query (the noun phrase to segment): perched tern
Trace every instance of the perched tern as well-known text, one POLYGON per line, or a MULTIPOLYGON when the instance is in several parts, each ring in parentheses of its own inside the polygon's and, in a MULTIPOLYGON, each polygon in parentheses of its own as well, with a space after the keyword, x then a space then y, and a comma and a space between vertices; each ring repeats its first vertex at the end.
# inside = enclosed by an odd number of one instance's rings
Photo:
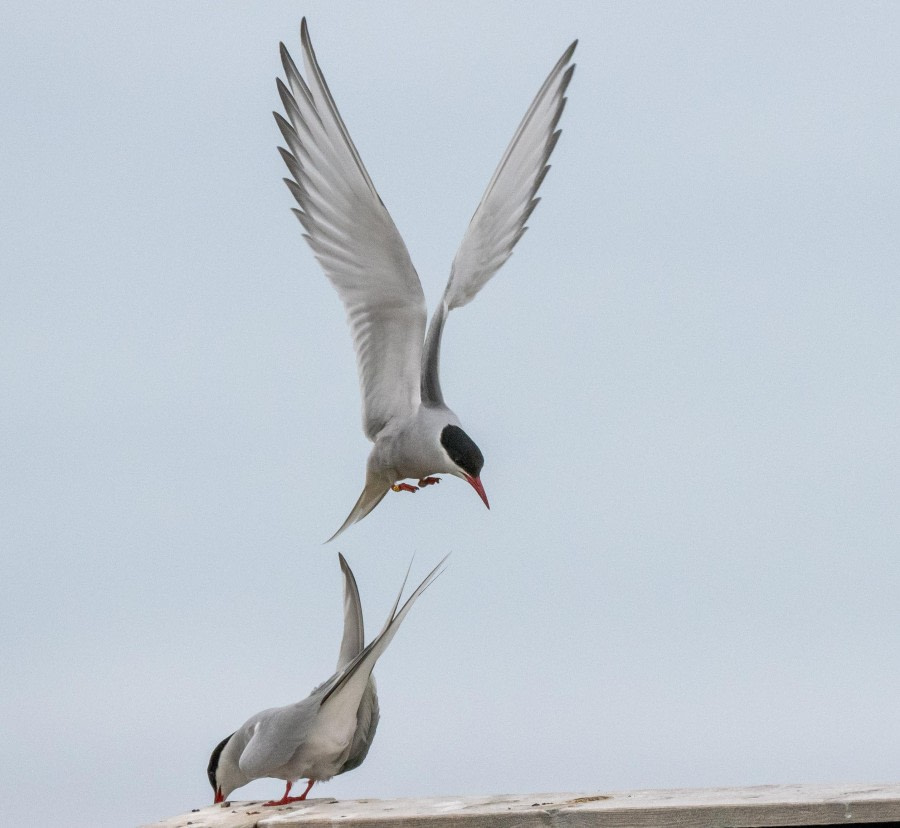
POLYGON ((540 198, 535 196, 549 168, 548 161, 560 135, 557 125, 566 101, 565 92, 575 69, 571 61, 577 42, 571 44, 548 75, 511 140, 473 216, 454 259, 446 288, 426 332, 426 307, 422 287, 403 240, 379 196, 342 119, 315 56, 304 17, 301 29, 305 81, 282 42, 281 57, 287 82, 276 81, 285 114, 274 113, 288 149, 278 148, 292 177, 284 179, 300 207, 294 209, 309 244, 345 307, 355 346, 361 388, 364 432, 374 445, 367 462, 365 486, 350 514, 331 539, 370 513, 389 491, 411 491, 440 481, 433 474, 452 474, 469 482, 489 509, 488 499, 480 479, 484 456, 444 401, 438 378, 441 336, 449 310, 468 304, 510 256, 540 198), (418 480, 418 487, 400 480, 418 480))
POLYGON ((379 707, 372 671, 378 659, 390 643, 413 604, 442 571, 446 557, 431 571, 398 610, 406 578, 383 628, 368 646, 364 646, 364 625, 358 590, 353 573, 343 556, 338 555, 344 576, 344 630, 336 672, 302 701, 282 707, 267 709, 251 717, 236 731, 219 743, 211 754, 207 774, 214 791, 214 803, 221 803, 236 789, 256 779, 270 777, 285 780, 286 788, 282 800, 270 801, 264 805, 282 805, 305 799, 315 781, 324 781, 359 766, 367 756, 379 719, 379 707), (289 797, 293 782, 304 778, 309 783, 301 796, 289 797))

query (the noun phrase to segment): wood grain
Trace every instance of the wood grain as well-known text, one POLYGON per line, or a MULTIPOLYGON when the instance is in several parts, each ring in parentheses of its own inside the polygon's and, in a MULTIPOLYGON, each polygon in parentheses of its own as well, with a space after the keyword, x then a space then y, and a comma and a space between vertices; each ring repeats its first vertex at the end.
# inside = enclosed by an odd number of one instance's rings
POLYGON ((143 828, 310 828, 339 826, 373 828, 601 828, 763 828, 767 826, 813 826, 876 823, 900 825, 900 784, 880 785, 774 785, 738 788, 656 790, 558 794, 504 795, 481 797, 445 797, 386 800, 346 800, 317 798, 279 808, 262 806, 260 802, 237 802, 205 808, 143 828))

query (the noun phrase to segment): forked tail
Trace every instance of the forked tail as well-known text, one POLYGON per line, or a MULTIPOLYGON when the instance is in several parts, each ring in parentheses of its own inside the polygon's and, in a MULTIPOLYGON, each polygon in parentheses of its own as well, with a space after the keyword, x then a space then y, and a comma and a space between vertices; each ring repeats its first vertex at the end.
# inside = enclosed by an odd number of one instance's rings
POLYGON ((367 476, 366 484, 354 507, 341 526, 325 543, 331 542, 350 526, 361 520, 373 510, 389 491, 390 487, 382 478, 371 478, 367 476))

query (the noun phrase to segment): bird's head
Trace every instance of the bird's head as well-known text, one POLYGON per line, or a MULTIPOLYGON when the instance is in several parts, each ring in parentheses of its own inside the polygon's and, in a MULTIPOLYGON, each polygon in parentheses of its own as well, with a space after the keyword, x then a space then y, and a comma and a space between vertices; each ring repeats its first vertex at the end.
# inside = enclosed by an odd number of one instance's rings
POLYGON ((440 436, 440 443, 455 467, 452 473, 468 482, 475 490, 487 508, 491 508, 479 476, 484 463, 484 458, 479 448, 469 436, 457 425, 449 424, 444 427, 440 436))
POLYGON ((249 781, 245 778, 238 765, 236 758, 231 756, 232 752, 227 749, 231 742, 234 733, 224 739, 216 746, 211 755, 207 771, 209 781, 214 791, 214 804, 218 804, 226 800, 232 791, 249 781))

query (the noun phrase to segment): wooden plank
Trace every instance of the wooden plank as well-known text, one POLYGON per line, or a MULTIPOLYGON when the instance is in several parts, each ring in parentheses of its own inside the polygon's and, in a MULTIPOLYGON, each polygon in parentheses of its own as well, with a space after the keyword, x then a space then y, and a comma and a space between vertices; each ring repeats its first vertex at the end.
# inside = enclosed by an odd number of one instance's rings
POLYGON ((340 801, 318 798, 282 807, 263 807, 260 802, 237 802, 204 808, 145 828, 320 828, 336 826, 372 828, 568 828, 766 828, 778 826, 798 826, 894 823, 900 828, 900 784, 890 785, 825 786, 777 785, 738 788, 655 790, 575 794, 548 794, 340 801))

